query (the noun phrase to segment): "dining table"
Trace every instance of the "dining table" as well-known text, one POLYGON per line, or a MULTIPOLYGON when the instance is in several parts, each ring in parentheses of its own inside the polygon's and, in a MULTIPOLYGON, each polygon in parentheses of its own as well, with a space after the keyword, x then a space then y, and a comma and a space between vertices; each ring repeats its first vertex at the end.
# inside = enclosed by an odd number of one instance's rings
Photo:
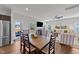
POLYGON ((41 35, 37 35, 37 37, 32 37, 30 33, 29 38, 30 45, 31 43, 37 50, 41 51, 45 46, 49 44, 50 40, 50 35, 48 36, 41 35))

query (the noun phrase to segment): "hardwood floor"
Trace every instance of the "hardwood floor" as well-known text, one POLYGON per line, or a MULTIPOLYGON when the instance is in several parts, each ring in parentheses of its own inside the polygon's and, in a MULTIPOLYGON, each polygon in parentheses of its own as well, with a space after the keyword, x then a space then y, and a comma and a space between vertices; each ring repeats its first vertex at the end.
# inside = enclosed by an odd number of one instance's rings
POLYGON ((20 41, 16 41, 14 44, 10 45, 0 48, 0 54, 20 54, 20 41))
MULTIPOLYGON (((16 41, 14 44, 0 48, 0 54, 20 54, 20 41, 16 41)), ((58 43, 56 43, 55 50, 56 52, 54 53, 59 54, 79 54, 79 49, 69 47, 69 46, 62 45, 58 43)))
POLYGON ((79 54, 79 49, 77 48, 73 48, 69 46, 60 44, 58 43, 56 43, 55 50, 56 52, 54 53, 59 54, 79 54))

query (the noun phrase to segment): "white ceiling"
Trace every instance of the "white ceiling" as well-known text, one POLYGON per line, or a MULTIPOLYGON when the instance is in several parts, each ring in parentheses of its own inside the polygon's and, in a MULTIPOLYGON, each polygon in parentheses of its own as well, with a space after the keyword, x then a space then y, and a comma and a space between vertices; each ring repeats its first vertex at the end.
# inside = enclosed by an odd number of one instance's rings
POLYGON ((6 8, 11 8, 11 10, 20 14, 22 14, 28 16, 32 16, 41 20, 42 20, 55 19, 53 18, 57 15, 58 16, 69 16, 77 13, 78 14, 79 14, 78 11, 79 13, 79 8, 77 7, 78 8, 73 8, 69 10, 65 10, 65 8, 68 8, 74 5, 72 4, 7 4, 3 5, 0 5, 0 6, 4 6, 6 8), (26 8, 28 8, 28 11, 26 11, 26 8))

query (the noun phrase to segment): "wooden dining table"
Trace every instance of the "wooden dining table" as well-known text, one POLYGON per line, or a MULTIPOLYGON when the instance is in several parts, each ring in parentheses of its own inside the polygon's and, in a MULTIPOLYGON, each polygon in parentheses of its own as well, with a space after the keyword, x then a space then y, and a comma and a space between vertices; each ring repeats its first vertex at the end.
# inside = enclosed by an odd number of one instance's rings
POLYGON ((37 37, 35 38, 32 37, 30 33, 29 37, 29 41, 33 46, 39 50, 42 50, 48 43, 49 45, 50 39, 50 35, 49 37, 41 35, 37 35, 37 37))

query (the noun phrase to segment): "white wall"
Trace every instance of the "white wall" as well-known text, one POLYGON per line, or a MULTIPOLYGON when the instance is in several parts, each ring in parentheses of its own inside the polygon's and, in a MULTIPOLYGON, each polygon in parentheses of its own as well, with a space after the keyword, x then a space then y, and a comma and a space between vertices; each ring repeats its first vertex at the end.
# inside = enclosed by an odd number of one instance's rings
POLYGON ((31 17, 25 16, 21 14, 15 12, 11 12, 11 40, 12 42, 10 43, 13 43, 13 40, 17 39, 16 35, 15 37, 15 23, 16 21, 20 21, 21 22, 21 26, 22 30, 30 29, 29 28, 29 27, 31 23, 35 23, 37 19, 31 17))
MULTIPOLYGON (((79 34, 76 34, 75 29, 75 23, 78 22, 79 22, 79 17, 74 17, 72 18, 68 18, 60 20, 53 21, 47 22, 52 26, 52 30, 55 26, 56 25, 65 25, 69 26, 69 27, 71 30, 72 32, 73 30, 75 35, 79 35, 79 34)), ((74 44, 74 45, 79 46, 79 43, 77 39, 75 39, 74 44)))
POLYGON ((68 18, 60 20, 51 21, 47 22, 52 26, 52 28, 56 26, 54 25, 66 25, 74 29, 75 23, 78 22, 79 22, 79 17, 75 17, 73 18, 68 18))

